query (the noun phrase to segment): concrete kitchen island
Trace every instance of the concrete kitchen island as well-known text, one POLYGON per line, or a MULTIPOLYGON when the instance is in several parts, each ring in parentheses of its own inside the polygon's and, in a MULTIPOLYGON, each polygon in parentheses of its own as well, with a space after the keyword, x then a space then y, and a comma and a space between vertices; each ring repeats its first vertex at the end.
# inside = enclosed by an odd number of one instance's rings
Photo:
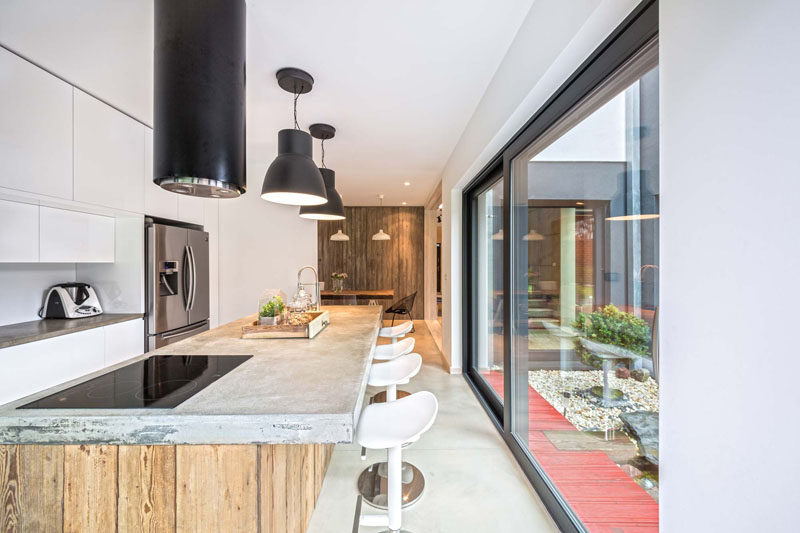
POLYGON ((108 369, 0 407, 0 493, 5 495, 0 521, 5 530, 128 531, 304 531, 316 501, 334 443, 352 441, 366 386, 366 378, 382 317, 380 307, 372 306, 330 306, 331 324, 314 339, 241 339, 241 326, 255 320, 253 315, 142 356, 159 355, 254 355, 250 359, 173 409, 16 409, 20 406, 104 373, 108 369))

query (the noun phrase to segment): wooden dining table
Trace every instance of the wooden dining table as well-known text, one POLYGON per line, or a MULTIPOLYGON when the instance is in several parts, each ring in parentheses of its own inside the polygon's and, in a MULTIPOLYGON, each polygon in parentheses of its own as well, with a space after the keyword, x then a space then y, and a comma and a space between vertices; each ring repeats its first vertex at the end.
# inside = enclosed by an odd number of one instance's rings
POLYGON ((320 297, 327 299, 349 299, 355 296, 357 298, 373 300, 394 300, 394 289, 366 290, 343 290, 342 291, 324 290, 320 291, 320 297))

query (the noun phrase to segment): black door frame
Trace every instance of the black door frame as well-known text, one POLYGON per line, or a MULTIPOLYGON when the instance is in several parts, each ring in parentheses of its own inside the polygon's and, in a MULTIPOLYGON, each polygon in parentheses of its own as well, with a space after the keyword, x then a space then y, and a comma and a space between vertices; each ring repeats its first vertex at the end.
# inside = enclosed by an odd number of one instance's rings
POLYGON ((462 310, 462 366, 465 378, 495 425, 559 528, 563 531, 573 532, 585 531, 584 527, 549 480, 528 449, 528 442, 521 443, 512 431, 514 387, 513 378, 516 374, 511 351, 512 343, 511 311, 512 307, 511 278, 513 259, 510 235, 512 212, 511 205, 512 191, 511 160, 538 138, 658 35, 658 0, 644 0, 631 13, 505 145, 464 189, 462 199, 462 292, 464 304, 462 310), (477 191, 496 179, 501 174, 504 181, 503 227, 508 229, 505 233, 503 248, 504 390, 504 402, 499 405, 482 380, 475 378, 470 371, 473 350, 475 308, 472 299, 472 289, 475 285, 475 271, 472 261, 476 237, 474 229, 475 220, 470 216, 472 211, 471 196, 477 191))

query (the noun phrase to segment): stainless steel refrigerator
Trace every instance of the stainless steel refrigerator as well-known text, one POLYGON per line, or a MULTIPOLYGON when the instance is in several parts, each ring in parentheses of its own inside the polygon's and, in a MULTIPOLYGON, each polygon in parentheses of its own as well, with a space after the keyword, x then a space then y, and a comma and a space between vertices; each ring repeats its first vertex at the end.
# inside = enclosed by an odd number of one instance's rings
POLYGON ((145 352, 173 343, 209 329, 209 255, 208 232, 184 227, 156 223, 151 219, 145 219, 146 301, 145 352))

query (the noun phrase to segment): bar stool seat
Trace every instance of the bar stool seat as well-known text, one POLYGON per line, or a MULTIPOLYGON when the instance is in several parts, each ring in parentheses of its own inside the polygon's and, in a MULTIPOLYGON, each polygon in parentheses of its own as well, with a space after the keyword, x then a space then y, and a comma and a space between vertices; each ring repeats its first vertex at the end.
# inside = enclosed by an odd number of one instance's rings
POLYGON ((356 435, 359 444, 369 449, 384 449, 396 447, 412 440, 416 440, 431 427, 438 413, 438 402, 434 394, 427 391, 420 391, 412 394, 405 398, 391 402, 370 405, 365 408, 359 420, 356 435))
POLYGON ((395 326, 384 327, 380 328, 379 332, 379 336, 393 339, 394 343, 398 337, 401 337, 410 332, 413 328, 413 321, 407 321, 395 326))
POLYGON ((369 488, 362 485, 362 478, 359 479, 359 488, 362 494, 358 499, 356 507, 356 518, 353 531, 358 531, 358 525, 388 527, 387 533, 408 533, 401 529, 403 504, 406 480, 406 475, 403 471, 402 446, 406 442, 418 440, 432 425, 438 413, 438 401, 432 393, 424 391, 412 394, 405 398, 380 404, 373 404, 366 407, 361 415, 356 432, 356 440, 364 447, 387 450, 388 461, 385 474, 381 475, 374 474, 370 480, 372 492, 365 496, 362 489, 369 488), (364 496, 372 504, 388 510, 385 514, 361 514, 361 503, 364 496))
POLYGON ((422 357, 416 353, 410 353, 396 357, 391 360, 378 364, 372 364, 368 378, 368 385, 372 386, 392 388, 398 384, 405 384, 420 371, 422 363, 422 357))
POLYGON ((396 343, 376 346, 374 351, 373 358, 374 361, 387 361, 412 352, 415 345, 415 339, 410 337, 396 343))

